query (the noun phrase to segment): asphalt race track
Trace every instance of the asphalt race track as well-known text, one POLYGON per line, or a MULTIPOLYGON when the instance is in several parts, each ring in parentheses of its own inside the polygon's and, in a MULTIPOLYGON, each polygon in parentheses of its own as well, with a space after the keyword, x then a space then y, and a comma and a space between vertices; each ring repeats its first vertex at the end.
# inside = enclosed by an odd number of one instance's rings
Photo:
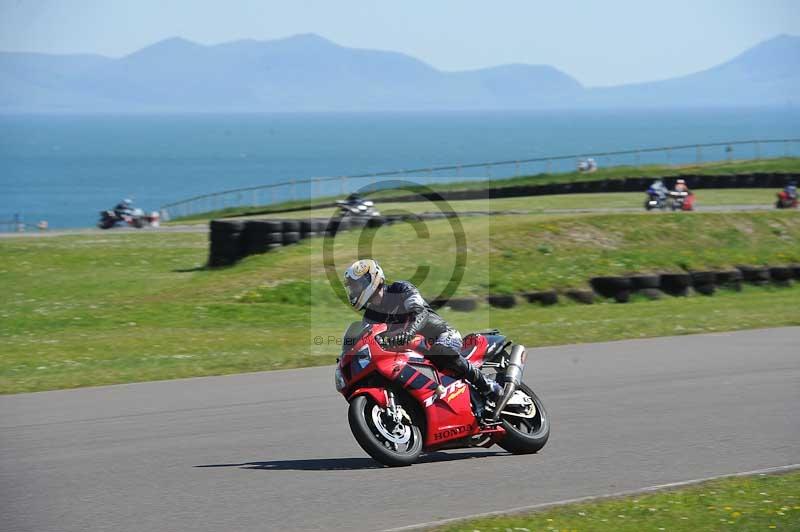
POLYGON ((702 477, 800 463, 800 327, 535 349, 530 354, 525 380, 542 396, 554 422, 550 442, 539 455, 509 456, 497 449, 428 454, 419 465, 398 469, 379 468, 359 449, 347 427, 345 401, 334 392, 330 367, 50 392, 0 397, 0 529, 32 531, 218 531, 322 529, 378 530, 464 515, 613 492, 702 477))

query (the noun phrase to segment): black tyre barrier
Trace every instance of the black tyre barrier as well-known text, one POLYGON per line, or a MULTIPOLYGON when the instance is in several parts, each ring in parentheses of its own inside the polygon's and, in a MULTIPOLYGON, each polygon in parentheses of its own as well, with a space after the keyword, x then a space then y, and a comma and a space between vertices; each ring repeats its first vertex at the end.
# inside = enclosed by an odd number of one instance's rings
POLYGON ((691 278, 690 274, 680 273, 674 274, 661 274, 661 290, 669 295, 678 296, 684 296, 688 295, 688 289, 691 285, 691 278))
POLYGON ((757 266, 737 266, 737 269, 742 272, 742 277, 745 282, 757 285, 764 285, 770 282, 770 272, 767 267, 757 266))
POLYGON ((517 303, 516 299, 514 295, 487 295, 487 301, 490 306, 498 308, 503 308, 505 309, 514 307, 517 303))
POLYGON ((719 271, 715 272, 715 278, 717 287, 731 289, 737 291, 741 291, 742 273, 738 270, 728 270, 724 271, 719 271))
POLYGON ((226 266, 234 264, 244 256, 244 251, 242 245, 241 233, 232 233, 230 239, 226 240, 219 239, 211 242, 208 263, 209 267, 226 266))
POLYGON ((790 286, 794 277, 794 273, 791 267, 786 267, 780 266, 778 267, 770 267, 769 270, 770 277, 773 283, 778 286, 790 286))
POLYGON ((630 277, 631 285, 634 290, 653 289, 659 288, 660 284, 660 275, 654 274, 652 275, 634 275, 630 277))
POLYGON ((474 311, 477 307, 477 299, 473 298, 452 298, 447 302, 447 306, 451 309, 455 311, 459 311, 468 312, 474 311))
POLYGON ((367 227, 372 228, 377 228, 387 224, 386 218, 382 216, 375 216, 370 218, 368 222, 367 227))
POLYGON ((299 232, 283 232, 283 245, 295 244, 301 240, 299 232))
POLYGON ((618 293, 627 292, 627 296, 622 295, 623 298, 629 298, 632 285, 630 278, 617 276, 603 276, 590 278, 590 285, 595 292, 603 297, 610 298, 616 298, 618 293))
POLYGON ((285 233, 296 232, 300 232, 300 220, 282 220, 282 231, 285 233))
POLYGON ((246 223, 243 233, 244 247, 244 255, 263 253, 268 251, 268 244, 282 243, 282 222, 274 220, 253 220, 246 223))
POLYGON ((216 233, 209 233, 209 242, 213 245, 223 245, 229 242, 236 241, 243 241, 244 237, 244 232, 238 232, 226 233, 218 232, 216 233))
POLYGON ((700 271, 696 272, 691 272, 690 274, 692 281, 693 286, 697 287, 699 285, 711 285, 713 286, 716 282, 716 273, 712 271, 700 271))
POLYGON ((403 220, 405 216, 399 215, 389 215, 382 217, 385 219, 385 223, 388 224, 393 224, 403 220))
POLYGON ((643 288, 645 289, 640 289, 637 293, 642 295, 650 300, 656 300, 661 299, 663 293, 657 288, 643 288))
POLYGON ((790 266, 789 266, 793 273, 794 279, 799 280, 800 280, 800 265, 792 265, 790 266))
POLYGON ((269 251, 269 246, 275 244, 282 245, 284 233, 278 232, 276 233, 262 233, 249 235, 245 232, 245 255, 257 254, 269 251))
POLYGON ((529 303, 538 303, 544 306, 549 306, 558 303, 558 293, 554 290, 545 291, 529 292, 522 294, 529 303))
POLYGON ((624 191, 624 180, 606 180, 607 192, 620 192, 624 191))
POLYGON ((337 234, 340 232, 349 230, 351 226, 349 221, 345 219, 331 219, 328 223, 325 229, 326 233, 332 236, 337 234))
POLYGON ((243 231, 245 227, 245 222, 237 220, 212 220, 209 225, 211 234, 220 233, 228 234, 233 233, 239 233, 243 231))
POLYGON ((716 273, 712 271, 699 271, 690 273, 694 290, 698 293, 708 296, 713 295, 716 289, 716 273))
POLYGON ((271 251, 278 249, 282 247, 282 244, 268 244, 267 247, 266 251, 268 252, 271 251))
POLYGON ((428 302, 431 307, 435 310, 437 310, 447 305, 448 301, 449 300, 441 298, 439 299, 434 299, 428 302))
POLYGON ((713 295, 717 287, 713 284, 695 284, 693 287, 696 292, 708 296, 713 295))
POLYGON ((631 295, 631 290, 621 290, 616 292, 613 297, 616 302, 621 303, 629 303, 631 295))
POLYGON ((349 220, 349 227, 353 229, 357 229, 362 228, 367 226, 370 219, 362 217, 354 217, 349 220))
POLYGON ((231 266, 238 262, 239 258, 232 258, 227 256, 215 255, 210 254, 207 264, 208 267, 213 268, 231 266))
POLYGON ((593 304, 595 299, 595 295, 593 291, 589 290, 570 289, 565 292, 565 296, 570 299, 576 302, 584 304, 593 304))
POLYGON ((251 220, 246 222, 244 232, 262 233, 278 233, 283 231, 283 222, 280 220, 251 220))
POLYGON ((299 231, 301 234, 306 233, 316 233, 320 231, 320 227, 323 223, 318 220, 301 220, 300 222, 299 231))

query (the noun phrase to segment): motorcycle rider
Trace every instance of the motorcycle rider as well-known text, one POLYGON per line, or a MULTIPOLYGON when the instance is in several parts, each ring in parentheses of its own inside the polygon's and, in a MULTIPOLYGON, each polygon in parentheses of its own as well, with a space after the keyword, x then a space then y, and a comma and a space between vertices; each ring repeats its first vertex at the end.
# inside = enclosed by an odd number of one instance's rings
POLYGON ((131 215, 133 212, 133 204, 131 199, 126 198, 119 202, 113 209, 117 217, 121 219, 125 215, 131 215))
POLYGON ((787 196, 792 200, 797 199, 797 185, 795 181, 790 181, 787 185, 784 190, 787 196))
POLYGON ((385 323, 389 325, 400 325, 399 330, 386 333, 380 342, 390 346, 404 345, 413 339, 416 334, 423 335, 430 348, 425 354, 439 369, 447 369, 457 378, 467 380, 487 399, 494 400, 502 393, 502 387, 494 381, 489 379, 476 367, 459 354, 463 347, 461 335, 436 313, 425 301, 415 286, 407 281, 397 281, 387 285, 383 271, 377 262, 371 259, 364 259, 354 262, 344 273, 344 283, 350 304, 357 310, 364 310, 364 323, 385 323))
POLYGON ((675 186, 675 192, 683 193, 684 192, 688 194, 690 192, 688 187, 684 179, 678 179, 675 186))
POLYGON ((668 194, 668 189, 661 179, 658 179, 653 182, 648 191, 651 195, 655 195, 658 200, 664 200, 668 194))

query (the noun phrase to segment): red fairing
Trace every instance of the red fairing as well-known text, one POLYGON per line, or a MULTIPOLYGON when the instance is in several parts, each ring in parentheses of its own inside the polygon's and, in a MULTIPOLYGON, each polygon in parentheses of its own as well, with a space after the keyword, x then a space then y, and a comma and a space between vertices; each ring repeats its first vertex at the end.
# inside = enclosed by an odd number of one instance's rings
POLYGON ((370 387, 357 388, 347 399, 349 403, 354 397, 361 395, 365 395, 370 396, 382 409, 387 407, 386 395, 384 390, 380 388, 370 387))
MULTIPOLYGON (((386 331, 386 324, 376 324, 340 358, 339 367, 346 385, 340 392, 349 400, 359 395, 370 395, 382 408, 386 408, 386 395, 376 382, 387 381, 405 390, 419 405, 419 409, 425 416, 424 450, 433 450, 444 444, 479 434, 486 430, 481 428, 472 410, 469 384, 440 373, 432 363, 410 347, 420 348, 424 344, 420 336, 404 347, 384 349, 375 340, 375 336, 386 331), (445 391, 441 396, 436 393, 440 386, 445 391), (365 348, 369 347, 369 357, 365 348), (358 385, 366 381, 368 385, 358 385)), ((474 364, 479 365, 483 363, 488 344, 486 338, 480 335, 468 335, 465 339, 465 348, 472 350, 468 359, 474 364)), ((500 437, 502 433, 495 428, 490 431, 492 437, 500 437)))
POLYGON ((694 194, 690 193, 685 199, 683 204, 681 209, 685 211, 689 211, 693 210, 694 202, 695 202, 695 198, 694 194))

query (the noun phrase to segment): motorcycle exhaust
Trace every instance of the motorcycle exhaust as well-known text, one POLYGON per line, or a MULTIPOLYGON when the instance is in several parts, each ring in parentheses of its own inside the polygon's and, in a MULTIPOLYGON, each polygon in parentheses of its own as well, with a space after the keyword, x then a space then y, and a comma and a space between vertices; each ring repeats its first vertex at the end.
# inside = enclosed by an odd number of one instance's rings
POLYGON ((525 347, 521 345, 514 345, 511 350, 508 365, 505 372, 505 380, 503 392, 500 399, 497 402, 492 418, 493 421, 497 421, 501 413, 521 382, 522 376, 524 369, 526 357, 525 347))

